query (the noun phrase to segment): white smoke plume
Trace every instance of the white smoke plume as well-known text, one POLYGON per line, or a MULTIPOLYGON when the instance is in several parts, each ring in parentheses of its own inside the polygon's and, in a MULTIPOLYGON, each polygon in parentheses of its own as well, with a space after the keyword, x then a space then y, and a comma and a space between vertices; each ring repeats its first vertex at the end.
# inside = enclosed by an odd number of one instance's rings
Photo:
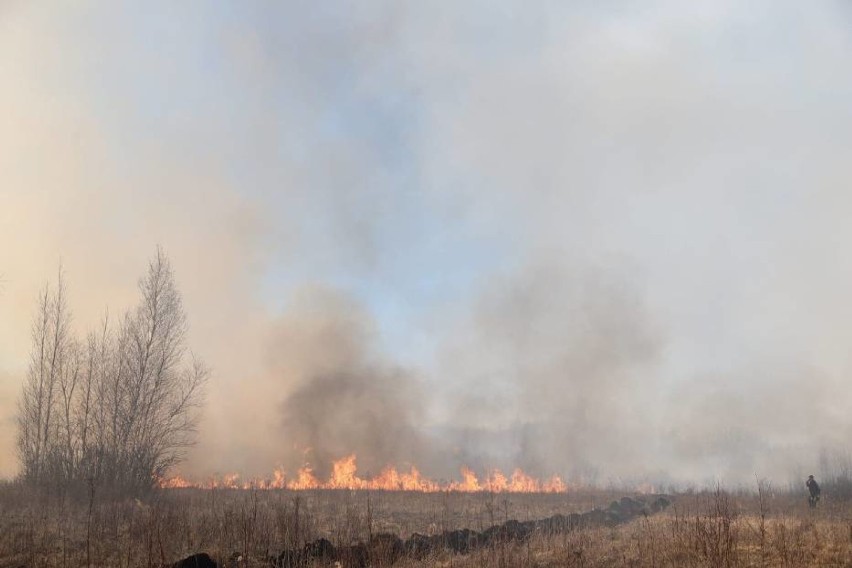
POLYGON ((61 261, 67 272, 75 325, 83 333, 109 309, 118 314, 134 299, 136 279, 158 243, 170 254, 188 311, 192 349, 214 369, 198 446, 182 469, 186 474, 266 473, 279 464, 294 467, 310 455, 319 467, 351 450, 371 470, 384 461, 418 461, 423 472, 449 476, 460 465, 514 467, 592 480, 749 481, 755 474, 781 480, 817 469, 821 447, 844 450, 851 433, 848 351, 852 265, 847 258, 852 100, 850 10, 841 4, 678 2, 572 4, 497 2, 414 4, 376 1, 322 7, 287 1, 272 7, 165 5, 143 10, 101 1, 78 7, 10 2, 0 6, 0 290, 0 475, 14 475, 14 404, 27 361, 29 323, 36 293, 61 261))

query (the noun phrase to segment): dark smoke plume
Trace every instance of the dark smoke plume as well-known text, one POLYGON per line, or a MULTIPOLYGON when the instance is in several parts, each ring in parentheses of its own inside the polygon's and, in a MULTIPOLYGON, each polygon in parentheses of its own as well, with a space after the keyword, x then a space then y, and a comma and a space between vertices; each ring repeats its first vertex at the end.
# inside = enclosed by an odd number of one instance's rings
POLYGON ((337 292, 323 288, 313 288, 301 292, 298 303, 278 324, 272 349, 275 372, 281 376, 284 389, 288 380, 292 386, 281 406, 281 446, 283 463, 292 471, 309 461, 319 475, 327 474, 332 462, 353 453, 357 454, 359 471, 378 473, 385 465, 415 463, 422 457, 423 443, 420 427, 423 415, 423 397, 418 382, 410 372, 384 360, 375 350, 376 338, 365 312, 351 299, 337 292))

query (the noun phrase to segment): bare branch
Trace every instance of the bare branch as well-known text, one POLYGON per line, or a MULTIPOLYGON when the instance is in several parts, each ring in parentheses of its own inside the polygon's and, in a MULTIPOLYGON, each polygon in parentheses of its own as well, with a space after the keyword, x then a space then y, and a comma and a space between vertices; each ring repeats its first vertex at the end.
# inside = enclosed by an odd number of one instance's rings
POLYGON ((89 334, 84 344, 73 337, 63 270, 60 265, 55 291, 47 286, 39 296, 37 313, 33 320, 31 363, 18 405, 18 451, 25 479, 38 483, 90 483, 94 480, 121 490, 139 491, 149 488, 155 475, 160 475, 182 459, 185 449, 194 443, 199 410, 203 400, 203 389, 210 371, 192 355, 186 356, 187 319, 168 258, 159 247, 144 276, 139 282, 140 304, 125 314, 116 327, 111 327, 106 316, 99 331, 89 334))

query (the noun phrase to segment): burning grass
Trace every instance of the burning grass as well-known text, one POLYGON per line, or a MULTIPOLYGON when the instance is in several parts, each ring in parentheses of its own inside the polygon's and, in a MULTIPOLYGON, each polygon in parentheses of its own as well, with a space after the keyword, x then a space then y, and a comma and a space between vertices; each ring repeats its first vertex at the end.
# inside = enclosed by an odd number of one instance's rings
POLYGON ((414 465, 407 471, 401 471, 393 466, 386 466, 379 475, 371 477, 359 477, 356 457, 353 453, 334 462, 331 473, 326 481, 318 479, 309 465, 300 468, 292 478, 282 469, 275 470, 270 478, 257 478, 245 480, 238 474, 227 474, 219 478, 213 478, 205 481, 191 480, 178 476, 158 480, 158 487, 170 489, 185 488, 212 489, 216 488, 245 489, 336 490, 340 489, 353 490, 408 491, 429 493, 448 492, 541 493, 565 493, 569 487, 557 474, 545 480, 537 479, 518 468, 508 476, 498 469, 493 469, 480 479, 469 467, 461 467, 461 480, 440 482, 424 477, 414 465))

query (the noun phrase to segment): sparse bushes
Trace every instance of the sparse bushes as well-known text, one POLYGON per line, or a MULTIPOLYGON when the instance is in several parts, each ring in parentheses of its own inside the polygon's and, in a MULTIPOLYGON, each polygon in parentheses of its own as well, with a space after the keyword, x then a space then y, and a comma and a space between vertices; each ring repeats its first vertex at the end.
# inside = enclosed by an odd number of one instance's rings
POLYGON ((820 455, 820 481, 823 492, 822 497, 830 501, 852 501, 852 457, 849 453, 838 450, 831 451, 824 449, 820 455))
POLYGON ((187 355, 185 338, 187 329, 186 318, 168 259, 159 248, 144 277, 139 282, 140 302, 113 325, 106 317, 100 329, 81 341, 73 334, 64 278, 61 269, 54 289, 46 286, 39 298, 32 329, 32 348, 30 364, 19 403, 18 424, 18 450, 24 481, 34 485, 84 489, 96 486, 114 491, 136 493, 146 490, 182 457, 183 450, 193 443, 197 413, 208 372, 202 363, 187 355))

